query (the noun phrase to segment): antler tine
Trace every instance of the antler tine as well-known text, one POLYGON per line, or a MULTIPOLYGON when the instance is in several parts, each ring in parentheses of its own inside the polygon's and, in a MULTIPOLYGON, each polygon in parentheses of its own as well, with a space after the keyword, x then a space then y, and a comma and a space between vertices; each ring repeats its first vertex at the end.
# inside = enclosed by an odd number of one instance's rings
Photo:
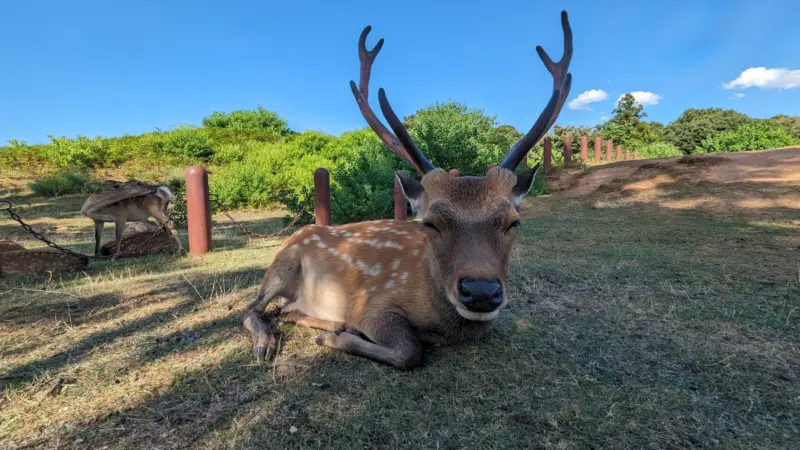
POLYGON ((549 102, 527 134, 520 139, 510 150, 505 157, 500 166, 513 171, 553 124, 557 118, 570 91, 572 78, 568 70, 573 53, 573 37, 566 10, 561 12, 562 29, 564 36, 564 51, 562 57, 556 64, 541 46, 537 45, 536 50, 540 58, 553 77, 553 93, 549 102))
POLYGON ((413 142, 407 131, 390 107, 383 90, 379 88, 379 99, 383 112, 397 136, 387 129, 381 122, 368 104, 369 81, 371 73, 371 68, 375 58, 383 46, 384 41, 382 37, 371 51, 366 50, 366 38, 371 29, 369 25, 363 29, 358 42, 358 51, 361 64, 359 85, 357 87, 354 81, 350 80, 350 86, 362 114, 372 129, 394 153, 411 164, 417 172, 423 175, 434 168, 432 165, 413 142))

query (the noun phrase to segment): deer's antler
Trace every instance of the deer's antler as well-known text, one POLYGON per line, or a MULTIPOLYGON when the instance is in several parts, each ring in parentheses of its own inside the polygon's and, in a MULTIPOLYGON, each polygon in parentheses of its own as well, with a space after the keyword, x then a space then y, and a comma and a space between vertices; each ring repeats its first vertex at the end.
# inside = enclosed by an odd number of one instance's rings
POLYGON ((382 88, 378 92, 380 106, 383 113, 396 135, 391 132, 382 124, 368 104, 368 94, 372 63, 382 47, 384 41, 382 37, 371 51, 367 50, 365 44, 366 38, 371 29, 369 25, 363 29, 358 42, 358 52, 361 65, 359 87, 351 79, 350 83, 351 89, 363 116, 373 130, 393 152, 413 166, 418 173, 424 174, 435 168, 414 143, 401 121, 393 111, 382 88))
POLYGON ((562 11, 561 16, 562 27, 564 35, 564 52, 560 61, 554 62, 540 45, 536 47, 536 51, 547 69, 553 77, 553 93, 548 103, 529 131, 512 147, 499 166, 513 171, 527 154, 537 143, 556 120, 570 91, 572 77, 568 70, 573 53, 572 40, 572 32, 566 11, 562 11))

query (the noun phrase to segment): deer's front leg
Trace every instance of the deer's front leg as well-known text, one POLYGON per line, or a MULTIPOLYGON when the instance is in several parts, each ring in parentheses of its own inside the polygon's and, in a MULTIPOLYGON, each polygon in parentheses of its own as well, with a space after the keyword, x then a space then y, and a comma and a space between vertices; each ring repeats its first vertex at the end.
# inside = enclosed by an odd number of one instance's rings
POLYGON ((104 222, 100 221, 94 221, 95 229, 95 239, 96 243, 95 248, 95 256, 99 255, 101 245, 102 233, 104 226, 104 222))
POLYGON ((358 331, 368 337, 372 342, 348 331, 341 332, 331 331, 322 334, 316 339, 317 344, 340 350, 391 365, 399 369, 411 369, 422 364, 423 356, 423 350, 419 340, 405 318, 395 313, 386 313, 375 316, 363 319, 358 327, 358 331))
POLYGON ((121 218, 115 218, 115 231, 116 235, 115 250, 116 248, 113 258, 114 259, 120 254, 121 246, 121 242, 127 219, 119 217, 121 218))

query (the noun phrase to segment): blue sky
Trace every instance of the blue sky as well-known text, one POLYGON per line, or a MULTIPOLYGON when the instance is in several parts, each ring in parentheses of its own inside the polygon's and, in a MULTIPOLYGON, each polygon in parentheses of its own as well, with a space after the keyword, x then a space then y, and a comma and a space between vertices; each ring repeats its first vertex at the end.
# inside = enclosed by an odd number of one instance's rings
MULTIPOLYGON (((48 134, 67 137, 134 134, 184 123, 197 124, 210 112, 254 108, 259 104, 282 115, 295 130, 313 129, 335 134, 365 126, 347 83, 358 78, 357 38, 365 24, 374 26, 366 44, 371 48, 381 36, 386 42, 373 67, 370 101, 377 112, 377 87, 384 87, 396 112, 403 116, 432 103, 455 100, 497 116, 499 122, 527 131, 551 94, 551 79, 534 51, 538 43, 557 59, 562 51, 559 11, 568 10, 574 34, 572 101, 587 90, 604 91, 606 100, 564 108, 557 124, 596 124, 609 115, 618 96, 627 92, 639 92, 650 120, 669 122, 687 107, 730 107, 756 117, 800 113, 800 70, 800 35, 797 31, 800 2, 789 0, 742 1, 561 1, 406 1, 402 2, 356 1, 143 1, 133 2, 6 0, 0 2, 0 144, 12 139, 46 143, 48 134), (735 83, 740 89, 724 89, 747 69, 757 67, 735 83)), ((583 97, 602 98, 602 92, 583 97)))

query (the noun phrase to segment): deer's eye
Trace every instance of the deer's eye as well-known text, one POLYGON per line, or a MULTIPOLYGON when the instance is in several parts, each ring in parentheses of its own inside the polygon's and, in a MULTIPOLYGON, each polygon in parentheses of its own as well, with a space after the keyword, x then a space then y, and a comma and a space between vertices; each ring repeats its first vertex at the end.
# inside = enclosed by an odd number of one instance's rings
POLYGON ((520 225, 520 220, 516 220, 510 224, 506 230, 507 232, 513 229, 514 228, 518 228, 520 225))
POLYGON ((440 233, 439 229, 432 223, 430 222, 424 222, 423 224, 424 228, 440 233))

